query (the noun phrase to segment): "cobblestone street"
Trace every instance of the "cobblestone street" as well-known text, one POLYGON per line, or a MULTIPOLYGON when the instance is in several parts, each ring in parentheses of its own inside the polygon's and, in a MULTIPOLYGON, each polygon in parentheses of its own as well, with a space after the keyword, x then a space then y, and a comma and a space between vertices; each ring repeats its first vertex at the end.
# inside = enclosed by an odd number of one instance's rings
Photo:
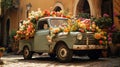
POLYGON ((59 63, 57 59, 52 59, 49 57, 45 55, 40 56, 36 55, 33 56, 33 59, 29 60, 24 60, 22 56, 23 55, 5 55, 7 56, 3 56, 1 59, 3 60, 4 64, 2 65, 0 65, 0 67, 120 67, 120 59, 119 57, 113 58, 101 58, 98 60, 89 60, 89 58, 87 57, 73 57, 72 62, 66 63, 59 63))

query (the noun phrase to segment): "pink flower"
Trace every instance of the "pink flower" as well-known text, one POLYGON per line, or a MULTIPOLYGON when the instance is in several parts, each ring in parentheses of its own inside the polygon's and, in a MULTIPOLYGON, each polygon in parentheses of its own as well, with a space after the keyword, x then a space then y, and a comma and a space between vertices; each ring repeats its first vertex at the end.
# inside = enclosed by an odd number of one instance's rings
POLYGON ((109 36, 108 41, 111 41, 113 39, 110 37, 109 36))
POLYGON ((103 13, 103 17, 109 17, 109 15, 105 13, 104 15, 103 13))

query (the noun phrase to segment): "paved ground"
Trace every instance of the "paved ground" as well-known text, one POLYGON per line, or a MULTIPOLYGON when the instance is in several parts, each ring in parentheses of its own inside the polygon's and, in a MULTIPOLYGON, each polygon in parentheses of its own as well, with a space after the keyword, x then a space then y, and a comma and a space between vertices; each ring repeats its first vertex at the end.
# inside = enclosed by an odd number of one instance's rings
POLYGON ((120 67, 120 57, 112 58, 101 58, 98 60, 89 60, 88 57, 73 57, 72 62, 66 63, 59 63, 57 59, 51 59, 50 57, 46 56, 43 55, 43 56, 34 55, 33 58, 34 59, 28 60, 24 60, 22 56, 23 55, 5 55, 7 56, 3 56, 1 59, 3 60, 4 64, 2 65, 0 65, 0 67, 120 67))

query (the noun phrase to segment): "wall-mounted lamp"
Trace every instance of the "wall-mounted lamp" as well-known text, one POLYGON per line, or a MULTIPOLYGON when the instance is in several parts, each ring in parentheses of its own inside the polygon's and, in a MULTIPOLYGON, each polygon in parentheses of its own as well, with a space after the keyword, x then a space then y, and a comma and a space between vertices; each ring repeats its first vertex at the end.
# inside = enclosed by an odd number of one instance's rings
POLYGON ((27 11, 26 12, 26 16, 28 19, 28 15, 30 10, 32 6, 31 3, 28 3, 26 6, 27 11))
POLYGON ((27 10, 29 11, 31 8, 32 7, 31 3, 28 3, 26 6, 27 10))

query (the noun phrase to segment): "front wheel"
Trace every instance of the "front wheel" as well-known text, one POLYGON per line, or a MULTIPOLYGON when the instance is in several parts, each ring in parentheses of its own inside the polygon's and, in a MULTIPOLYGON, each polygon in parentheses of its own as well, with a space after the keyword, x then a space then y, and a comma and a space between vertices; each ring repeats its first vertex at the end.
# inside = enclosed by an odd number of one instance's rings
POLYGON ((67 46, 66 47, 64 43, 61 43, 61 44, 57 46, 56 54, 59 61, 62 62, 67 62, 71 60, 72 58, 72 50, 70 50, 67 46))
POLYGON ((30 51, 28 47, 24 47, 23 50, 23 55, 24 59, 31 59, 32 57, 33 52, 30 51))

